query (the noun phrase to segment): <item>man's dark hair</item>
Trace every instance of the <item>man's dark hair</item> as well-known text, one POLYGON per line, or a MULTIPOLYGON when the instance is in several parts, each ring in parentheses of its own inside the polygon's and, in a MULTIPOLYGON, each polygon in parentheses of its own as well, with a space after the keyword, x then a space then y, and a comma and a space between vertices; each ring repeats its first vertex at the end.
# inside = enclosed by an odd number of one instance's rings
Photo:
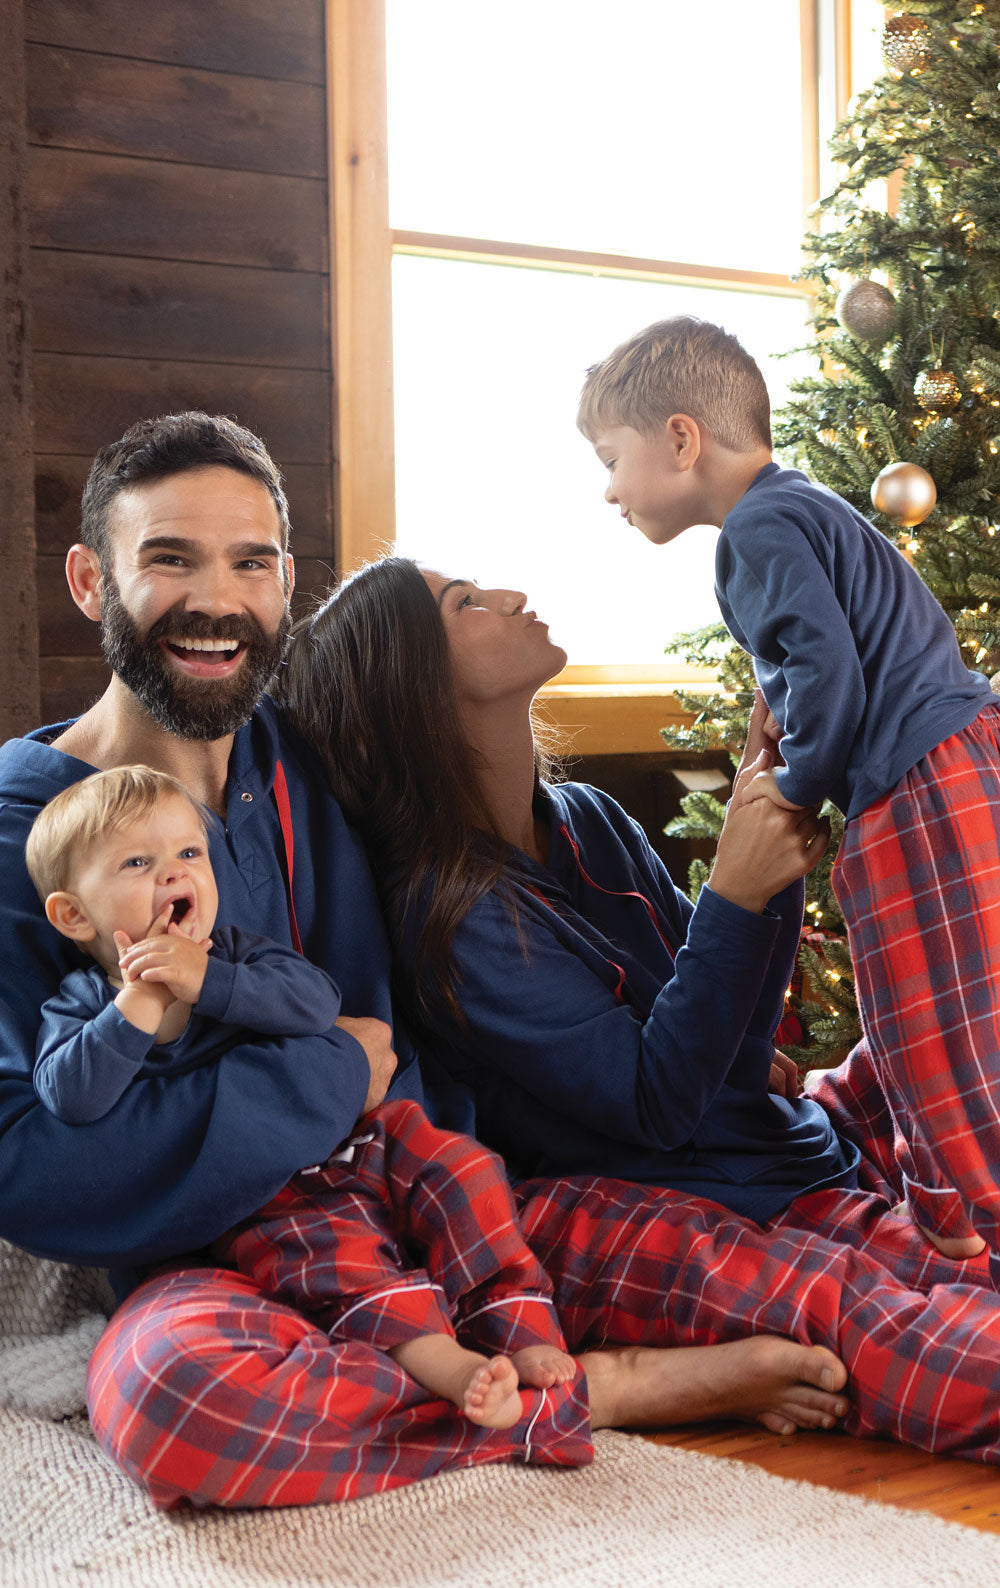
POLYGON ((113 501, 122 490, 207 465, 221 465, 240 471, 263 484, 273 499, 280 518, 282 547, 287 550, 290 527, 287 503, 279 471, 260 439, 228 417, 190 411, 138 421, 120 439, 100 451, 93 463, 82 495, 80 539, 98 555, 102 570, 110 566, 109 516, 113 501))

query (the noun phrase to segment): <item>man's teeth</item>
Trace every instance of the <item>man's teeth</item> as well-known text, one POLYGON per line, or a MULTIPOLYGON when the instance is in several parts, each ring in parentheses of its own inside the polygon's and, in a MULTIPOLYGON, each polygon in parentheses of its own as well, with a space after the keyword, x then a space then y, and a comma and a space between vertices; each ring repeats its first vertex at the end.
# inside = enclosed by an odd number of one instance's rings
POLYGON ((240 641, 229 639, 172 639, 168 642, 175 648, 197 651, 231 651, 238 647, 240 641))

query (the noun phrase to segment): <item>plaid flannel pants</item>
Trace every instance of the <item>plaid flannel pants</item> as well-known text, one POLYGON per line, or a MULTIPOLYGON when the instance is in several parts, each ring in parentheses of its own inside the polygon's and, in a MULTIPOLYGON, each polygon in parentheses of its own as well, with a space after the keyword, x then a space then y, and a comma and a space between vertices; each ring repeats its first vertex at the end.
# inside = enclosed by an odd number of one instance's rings
POLYGON ((539 1342, 565 1349, 552 1303, 552 1284, 524 1241, 502 1160, 476 1140, 437 1129, 414 1102, 393 1100, 366 1114, 349 1142, 321 1166, 298 1173, 269 1204, 212 1245, 212 1257, 249 1277, 266 1293, 305 1313, 332 1338, 360 1341, 384 1351, 424 1333, 445 1333, 484 1353, 508 1353, 539 1342))
MULTIPOLYGON (((1000 1464, 1000 1300, 985 1286, 983 1265, 945 1260, 881 1199, 863 1192, 814 1191, 764 1229, 705 1200, 629 1183, 589 1178, 530 1182, 516 1192, 524 1233, 553 1280, 556 1304, 571 1350, 637 1344, 666 1347, 715 1344, 766 1332, 830 1347, 849 1370, 847 1430, 1000 1464)), ((445 1402, 433 1401, 386 1356, 365 1344, 332 1341, 307 1316, 268 1296, 251 1279, 218 1269, 185 1269, 154 1276, 129 1297, 112 1319, 92 1359, 88 1390, 93 1427, 106 1452, 164 1508, 181 1503, 258 1506, 334 1501, 388 1489, 452 1467, 512 1459, 570 1465, 588 1459, 585 1383, 580 1377, 560 1391, 525 1394, 525 1421, 506 1432, 477 1428, 445 1402)))
POLYGON ((885 797, 848 824, 836 864, 835 883, 849 934, 865 1043, 854 1078, 865 1113, 879 1087, 892 1134, 899 1181, 915 1221, 936 1234, 956 1237, 978 1232, 992 1249, 995 1281, 1000 1280, 1000 774, 1000 703, 983 711, 969 727, 936 747, 885 797))

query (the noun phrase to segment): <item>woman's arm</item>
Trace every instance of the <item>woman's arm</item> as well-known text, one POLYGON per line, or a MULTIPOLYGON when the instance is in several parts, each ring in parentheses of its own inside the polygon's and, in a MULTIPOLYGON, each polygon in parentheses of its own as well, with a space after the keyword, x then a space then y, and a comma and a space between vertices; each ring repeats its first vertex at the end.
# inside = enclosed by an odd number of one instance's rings
MULTIPOLYGON (((801 875, 810 863, 802 839, 765 844, 761 835, 791 821, 773 806, 765 820, 746 818, 757 806, 731 810, 728 821, 722 882, 736 875, 738 892, 760 889, 765 897, 785 886, 780 912, 757 913, 708 886, 693 912, 637 829, 619 811, 614 822, 595 806, 585 817, 583 840, 596 839, 603 868, 599 879, 604 889, 634 888, 637 873, 669 929, 681 938, 671 976, 669 958, 656 959, 663 984, 645 1015, 616 999, 616 944, 603 935, 599 893, 585 919, 524 894, 519 897, 519 931, 495 893, 480 900, 460 926, 455 940, 460 1002, 468 1025, 452 1021, 440 1027, 450 1049, 465 1055, 472 1081, 485 1067, 581 1125, 619 1141, 670 1149, 689 1141, 730 1073, 748 1033, 760 1037, 753 1054, 761 1091, 766 1090, 770 1068, 770 1038, 778 1018, 801 919, 801 891, 789 885, 788 869, 801 875), (754 853, 740 873, 735 850, 756 839, 754 853), (775 857, 768 880, 767 854, 775 857)), ((636 939, 623 948, 655 960, 655 949, 640 949, 646 912, 636 905, 636 939)))

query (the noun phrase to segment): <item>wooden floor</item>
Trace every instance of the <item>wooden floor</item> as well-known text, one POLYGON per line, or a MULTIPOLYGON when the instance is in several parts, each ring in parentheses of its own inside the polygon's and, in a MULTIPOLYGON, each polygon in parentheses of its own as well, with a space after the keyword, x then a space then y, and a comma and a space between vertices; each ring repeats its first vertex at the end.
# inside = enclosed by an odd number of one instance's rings
POLYGON ((755 1426, 738 1423, 681 1428, 648 1436, 656 1443, 746 1461, 778 1476, 804 1480, 833 1489, 913 1510, 920 1510, 988 1532, 1000 1534, 1000 1470, 951 1457, 931 1456, 890 1442, 854 1439, 835 1433, 798 1433, 789 1437, 777 1436, 755 1426))

